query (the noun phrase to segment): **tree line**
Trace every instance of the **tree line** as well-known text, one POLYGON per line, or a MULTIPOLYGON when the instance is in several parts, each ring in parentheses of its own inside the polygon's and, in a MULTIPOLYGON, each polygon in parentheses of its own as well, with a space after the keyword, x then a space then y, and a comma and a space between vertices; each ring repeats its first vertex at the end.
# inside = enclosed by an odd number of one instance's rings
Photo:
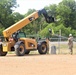
MULTIPOLYGON (((56 34, 60 33, 57 31, 61 30, 63 36, 67 36, 71 33, 74 35, 72 36, 76 36, 76 1, 74 0, 62 0, 62 3, 61 1, 58 5, 56 4, 51 4, 47 6, 44 7, 44 8, 49 11, 47 11, 49 15, 52 15, 55 19, 56 21, 53 23, 49 23, 51 24, 46 23, 45 19, 44 18, 42 14, 37 20, 36 20, 31 23, 22 29, 26 34, 31 35, 37 34, 41 36, 42 37, 49 37, 50 33, 49 32, 49 27, 51 30, 52 28, 55 34, 56 34)), ((27 16, 37 10, 33 9, 29 9, 28 12, 23 15, 18 12, 14 12, 14 9, 12 8, 17 8, 19 6, 16 1, 17 0, 0 0, 0 35, 2 35, 2 31, 15 23, 27 16)))

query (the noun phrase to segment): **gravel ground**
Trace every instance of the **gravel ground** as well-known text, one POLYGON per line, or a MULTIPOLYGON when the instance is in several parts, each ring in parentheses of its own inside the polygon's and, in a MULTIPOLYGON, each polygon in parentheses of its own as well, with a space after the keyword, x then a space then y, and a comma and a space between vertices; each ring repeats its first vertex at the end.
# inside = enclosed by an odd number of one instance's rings
POLYGON ((76 55, 72 55, 68 54, 64 55, 54 55, 48 54, 50 55, 45 54, 47 55, 32 54, 19 57, 14 54, 6 54, 8 55, 4 57, 0 57, 0 75, 76 75, 76 55))

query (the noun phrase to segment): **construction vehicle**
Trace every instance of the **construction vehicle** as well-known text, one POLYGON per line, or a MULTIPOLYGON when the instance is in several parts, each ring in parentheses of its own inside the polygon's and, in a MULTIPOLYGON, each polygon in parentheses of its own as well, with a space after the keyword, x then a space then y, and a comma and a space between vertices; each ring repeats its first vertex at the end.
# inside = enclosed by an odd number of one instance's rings
POLYGON ((46 54, 49 48, 48 40, 42 40, 36 41, 36 39, 32 38, 26 38, 26 37, 25 33, 20 31, 20 29, 21 29, 25 26, 27 25, 38 18, 39 18, 39 17, 42 13, 43 15, 44 16, 47 23, 49 23, 54 22, 54 18, 52 16, 48 16, 47 11, 45 9, 41 9, 43 10, 36 11, 31 14, 18 22, 4 30, 3 33, 4 40, 0 43, 0 56, 5 56, 8 52, 9 51, 15 51, 16 55, 19 56, 24 56, 25 54, 29 54, 30 51, 35 50, 39 50, 37 51, 41 54, 46 54))

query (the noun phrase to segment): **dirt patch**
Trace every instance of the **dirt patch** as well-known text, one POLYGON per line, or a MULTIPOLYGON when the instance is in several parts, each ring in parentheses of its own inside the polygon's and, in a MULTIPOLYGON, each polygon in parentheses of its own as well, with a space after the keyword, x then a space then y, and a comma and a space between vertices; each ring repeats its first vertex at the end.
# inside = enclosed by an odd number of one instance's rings
POLYGON ((21 57, 19 57, 13 54, 9 55, 8 53, 8 55, 4 57, 0 57, 0 75, 76 75, 76 55, 39 55, 37 54, 33 55, 35 54, 30 55, 26 55, 21 57))

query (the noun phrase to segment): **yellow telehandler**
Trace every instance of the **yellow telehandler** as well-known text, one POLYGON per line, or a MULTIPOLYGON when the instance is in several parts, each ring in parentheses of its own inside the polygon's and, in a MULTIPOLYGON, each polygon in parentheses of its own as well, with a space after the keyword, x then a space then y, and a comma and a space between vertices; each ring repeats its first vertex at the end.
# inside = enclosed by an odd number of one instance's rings
POLYGON ((45 9, 41 9, 43 10, 36 11, 31 14, 18 22, 12 25, 3 31, 3 35, 4 39, 0 44, 0 56, 5 56, 8 52, 9 51, 15 51, 16 55, 19 56, 24 56, 25 54, 29 54, 30 51, 35 50, 39 50, 37 51, 41 54, 46 54, 49 48, 48 40, 42 40, 36 41, 36 39, 32 38, 26 38, 26 36, 24 32, 20 32, 20 28, 21 30, 22 28, 30 23, 38 18, 39 18, 39 17, 42 13, 43 15, 44 16, 47 23, 49 23, 54 22, 54 18, 52 16, 48 16, 47 11, 45 9))

